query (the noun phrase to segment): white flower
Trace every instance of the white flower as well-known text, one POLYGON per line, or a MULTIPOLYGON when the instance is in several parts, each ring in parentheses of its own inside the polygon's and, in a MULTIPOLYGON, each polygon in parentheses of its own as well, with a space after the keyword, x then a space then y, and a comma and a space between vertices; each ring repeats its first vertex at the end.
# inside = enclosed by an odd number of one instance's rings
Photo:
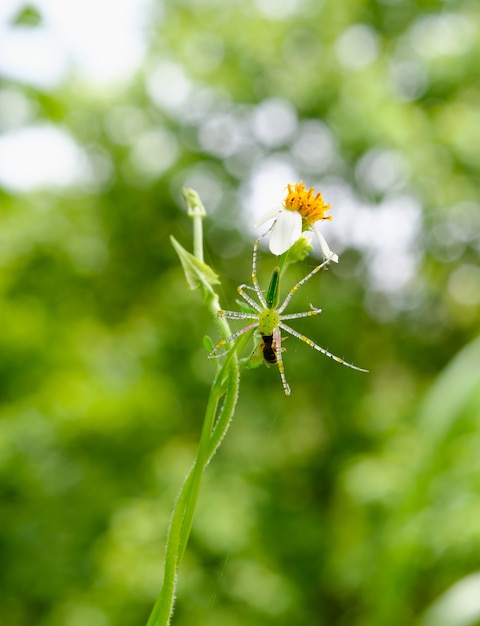
POLYGON ((300 237, 302 233, 302 217, 298 212, 290 211, 283 208, 277 208, 266 213, 256 225, 256 227, 262 225, 275 217, 275 221, 272 227, 271 236, 269 246, 271 252, 276 255, 280 255, 291 247, 300 237))
POLYGON ((318 240, 321 247, 322 253, 326 260, 332 261, 338 264, 338 255, 330 250, 327 242, 323 236, 319 229, 317 225, 312 225, 311 228, 317 237, 318 240))
POLYGON ((269 247, 273 254, 280 255, 287 251, 300 237, 303 231, 309 228, 315 233, 320 244, 323 256, 329 261, 338 262, 338 256, 331 251, 325 239, 315 223, 320 220, 329 220, 332 216, 325 216, 325 212, 331 208, 325 203, 320 192, 314 195, 314 187, 307 191, 301 181, 294 185, 287 185, 288 193, 284 202, 284 206, 270 211, 264 215, 256 226, 260 226, 271 219, 275 219, 272 229, 269 247))

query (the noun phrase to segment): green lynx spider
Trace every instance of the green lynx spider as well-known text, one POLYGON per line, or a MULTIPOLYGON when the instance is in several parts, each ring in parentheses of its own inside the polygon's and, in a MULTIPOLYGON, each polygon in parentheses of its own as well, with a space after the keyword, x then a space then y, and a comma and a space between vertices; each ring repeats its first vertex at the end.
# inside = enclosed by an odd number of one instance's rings
POLYGON ((281 329, 305 343, 312 348, 348 367, 358 371, 365 372, 369 371, 351 364, 318 345, 310 339, 287 325, 283 321, 313 316, 321 313, 321 309, 313 307, 308 311, 289 314, 283 314, 291 299, 297 290, 329 263, 329 259, 317 266, 308 274, 290 289, 283 302, 279 305, 279 293, 280 271, 278 267, 274 269, 267 292, 265 297, 260 287, 257 277, 257 252, 261 237, 254 242, 252 261, 252 286, 243 284, 237 288, 238 293, 255 312, 246 312, 219 310, 217 315, 234 320, 254 320, 250 324, 217 343, 208 358, 216 358, 216 351, 245 333, 253 329, 257 329, 261 339, 259 346, 266 364, 277 364, 279 371, 285 395, 290 395, 291 390, 286 380, 282 356, 282 352, 286 349, 281 347, 281 329), (258 303, 246 293, 246 290, 255 291, 258 303))

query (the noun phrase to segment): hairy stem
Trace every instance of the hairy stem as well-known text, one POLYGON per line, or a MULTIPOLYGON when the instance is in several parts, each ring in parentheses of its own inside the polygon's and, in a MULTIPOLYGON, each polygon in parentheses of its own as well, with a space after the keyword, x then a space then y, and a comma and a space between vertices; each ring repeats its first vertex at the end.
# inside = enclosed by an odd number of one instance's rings
MULTIPOLYGON (((188 473, 177 497, 169 526, 166 549, 163 585, 146 626, 167 626, 170 622, 174 606, 178 569, 189 539, 203 474, 205 468, 217 450, 232 420, 238 396, 239 384, 239 373, 238 352, 244 345, 248 335, 243 335, 230 349, 221 367, 217 369, 208 400, 196 459, 188 473)), ((184 195, 190 215, 194 223, 194 256, 203 263, 202 220, 206 213, 197 194, 191 190, 184 190, 184 195)), ((220 308, 218 296, 206 279, 199 282, 205 304, 213 316, 221 333, 224 338, 231 336, 231 332, 227 321, 216 314, 220 308)))

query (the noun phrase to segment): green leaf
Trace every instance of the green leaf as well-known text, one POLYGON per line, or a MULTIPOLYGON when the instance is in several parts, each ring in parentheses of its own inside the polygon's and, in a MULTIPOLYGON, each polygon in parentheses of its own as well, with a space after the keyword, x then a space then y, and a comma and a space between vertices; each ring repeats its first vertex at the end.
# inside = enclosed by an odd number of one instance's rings
POLYGON ((35 27, 41 24, 42 20, 42 16, 41 15, 35 6, 28 4, 21 9, 13 19, 11 23, 12 25, 17 26, 35 27))
POLYGON ((253 351, 250 355, 246 360, 245 365, 248 369, 256 369, 261 365, 265 363, 264 357, 263 356, 263 352, 261 348, 261 343, 257 343, 253 351))
POLYGON ((186 250, 179 244, 173 236, 171 236, 172 244, 179 257, 186 276, 187 283, 191 289, 202 288, 210 289, 212 286, 220 283, 218 276, 208 265, 198 259, 186 250))
POLYGON ((208 354, 210 354, 213 350, 215 345, 213 341, 210 336, 206 335, 203 338, 203 345, 205 348, 208 354))

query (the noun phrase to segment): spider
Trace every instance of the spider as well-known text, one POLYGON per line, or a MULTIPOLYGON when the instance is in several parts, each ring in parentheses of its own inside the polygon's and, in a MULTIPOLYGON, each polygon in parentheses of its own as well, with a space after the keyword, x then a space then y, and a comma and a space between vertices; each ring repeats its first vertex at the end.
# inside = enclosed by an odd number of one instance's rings
POLYGON ((351 364, 336 356, 286 324, 284 320, 290 320, 318 315, 322 310, 311 305, 310 311, 287 314, 283 313, 297 290, 329 263, 329 259, 317 266, 308 274, 290 289, 282 303, 279 306, 279 292, 280 270, 277 266, 273 271, 268 289, 265 296, 260 288, 256 273, 258 247, 261 237, 254 242, 252 261, 252 286, 243 284, 237 288, 238 293, 254 311, 247 312, 219 310, 217 315, 234 320, 253 320, 251 323, 226 338, 219 341, 214 347, 208 358, 217 358, 216 351, 223 346, 253 329, 257 329, 261 340, 254 353, 258 350, 262 353, 263 359, 267 366, 277 363, 285 395, 290 395, 291 391, 286 379, 282 356, 284 350, 281 346, 281 329, 305 343, 312 348, 348 367, 358 371, 365 372, 369 371, 351 364), (245 291, 252 290, 258 299, 258 303, 245 291))

